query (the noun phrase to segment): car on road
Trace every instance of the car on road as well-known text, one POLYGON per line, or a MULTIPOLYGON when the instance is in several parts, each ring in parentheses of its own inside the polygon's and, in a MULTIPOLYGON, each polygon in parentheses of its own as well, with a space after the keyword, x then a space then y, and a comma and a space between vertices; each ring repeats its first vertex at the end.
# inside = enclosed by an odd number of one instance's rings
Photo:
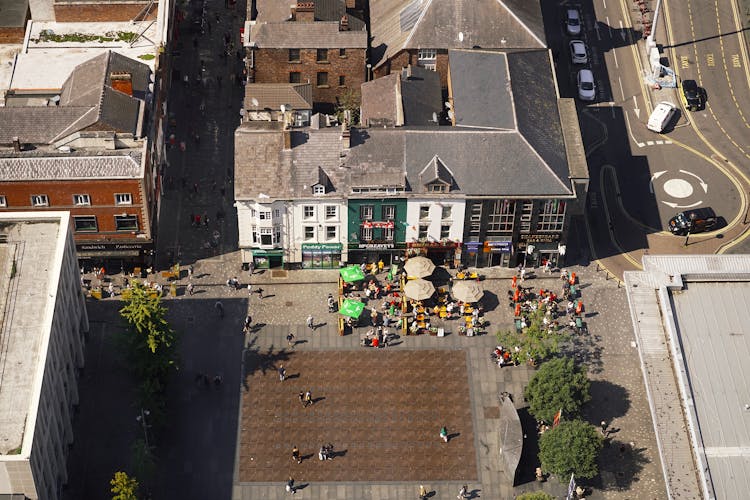
POLYGON ((586 101, 594 101, 596 94, 595 84, 592 71, 589 69, 582 69, 578 71, 577 79, 579 99, 586 101))
POLYGON ((659 133, 662 133, 672 119, 676 112, 676 106, 670 102, 664 101, 657 104, 650 116, 647 123, 647 128, 652 131, 659 133))
POLYGON ((683 236, 690 232, 690 234, 708 231, 714 228, 718 223, 718 219, 713 210, 709 208, 698 208, 678 213, 669 220, 669 231, 673 234, 683 236))
POLYGON ((581 33, 581 20, 579 11, 576 9, 570 8, 566 10, 566 18, 565 20, 566 30, 569 35, 576 36, 581 33))
POLYGON ((681 95, 685 108, 691 111, 697 111, 703 108, 703 95, 695 80, 690 79, 681 81, 681 95))
POLYGON ((580 40, 571 40, 569 44, 571 59, 572 64, 585 64, 588 62, 587 57, 587 50, 584 42, 580 40))

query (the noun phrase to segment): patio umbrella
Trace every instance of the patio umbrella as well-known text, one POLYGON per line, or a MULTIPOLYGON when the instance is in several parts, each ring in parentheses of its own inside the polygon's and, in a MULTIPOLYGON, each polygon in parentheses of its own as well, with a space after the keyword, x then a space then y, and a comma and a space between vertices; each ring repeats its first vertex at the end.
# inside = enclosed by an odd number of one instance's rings
POLYGON ((435 291, 434 285, 430 282, 420 278, 408 282, 404 287, 404 294, 408 297, 415 300, 423 300, 432 296, 435 291))
POLYGON ((348 266, 340 269, 340 274, 342 278, 345 282, 352 282, 364 279, 364 274, 359 266, 348 266))
POLYGON ((416 256, 408 259, 404 265, 407 275, 411 277, 422 278, 429 276, 433 273, 435 266, 431 260, 422 256, 416 256))
POLYGON ((364 303, 356 300, 347 299, 343 301, 343 302, 339 311, 340 314, 350 317, 357 320, 360 316, 364 308, 364 303))
POLYGON ((451 291, 451 295, 457 300, 470 303, 476 302, 482 297, 484 292, 478 282, 472 280, 470 281, 458 281, 453 284, 451 291))

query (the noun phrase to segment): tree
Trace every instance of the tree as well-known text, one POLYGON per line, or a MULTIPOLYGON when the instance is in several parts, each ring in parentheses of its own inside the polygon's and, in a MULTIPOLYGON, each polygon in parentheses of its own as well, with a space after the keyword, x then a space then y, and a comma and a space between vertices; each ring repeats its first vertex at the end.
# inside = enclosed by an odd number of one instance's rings
POLYGON ((359 91, 354 89, 348 89, 337 99, 336 114, 338 120, 342 123, 344 122, 344 111, 351 111, 351 119, 348 126, 359 124, 359 116, 361 101, 361 97, 359 91))
POLYGON ((568 336, 559 330, 551 331, 543 324, 545 313, 541 308, 528 314, 528 327, 522 332, 508 331, 497 333, 499 343, 509 349, 513 360, 516 364, 527 363, 534 365, 560 352, 559 342, 567 340, 568 336))
POLYGON ((554 500, 554 497, 542 491, 536 491, 532 492, 527 492, 520 495, 516 497, 516 500, 554 500))
POLYGON ((111 492, 113 495, 112 500, 137 500, 137 492, 139 484, 135 478, 131 478, 124 472, 117 471, 114 475, 113 479, 110 481, 111 487, 111 492))
POLYGON ((524 396, 529 403, 529 411, 536 419, 551 423, 554 416, 561 408, 565 415, 574 417, 578 416, 582 405, 590 400, 590 383, 584 370, 573 362, 572 358, 564 357, 550 360, 542 364, 539 369, 531 379, 524 391, 524 396))
POLYGON ((142 339, 135 340, 139 347, 143 346, 148 348, 153 354, 158 350, 171 348, 174 342, 174 334, 165 318, 166 309, 160 303, 160 297, 153 294, 141 284, 134 283, 130 295, 125 301, 125 305, 120 311, 121 315, 142 339))
POLYGON ((572 473, 581 478, 591 478, 597 475, 598 471, 597 460, 603 445, 603 438, 594 426, 581 420, 564 421, 542 434, 539 445, 540 449, 539 454, 542 469, 563 478, 567 478, 572 473))

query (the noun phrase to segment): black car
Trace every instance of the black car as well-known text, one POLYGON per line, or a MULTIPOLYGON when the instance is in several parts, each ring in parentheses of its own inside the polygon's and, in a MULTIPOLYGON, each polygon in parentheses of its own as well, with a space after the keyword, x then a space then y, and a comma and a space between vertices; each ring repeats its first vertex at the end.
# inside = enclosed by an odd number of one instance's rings
POLYGON ((681 82, 682 92, 682 98, 685 108, 691 111, 699 111, 703 106, 703 95, 695 80, 684 80, 681 82))
POLYGON ((669 220, 669 229, 672 234, 683 236, 689 232, 694 233, 709 231, 717 225, 718 219, 711 208, 701 208, 699 209, 694 209, 679 213, 669 220))

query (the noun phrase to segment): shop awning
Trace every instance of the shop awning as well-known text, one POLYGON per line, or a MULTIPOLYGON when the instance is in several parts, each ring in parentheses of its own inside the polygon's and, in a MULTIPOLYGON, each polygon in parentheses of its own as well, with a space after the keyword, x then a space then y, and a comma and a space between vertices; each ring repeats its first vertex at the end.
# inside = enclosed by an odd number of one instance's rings
POLYGON ((365 279, 364 274, 359 266, 348 266, 340 269, 340 274, 342 278, 345 282, 352 282, 365 279))
POLYGON ((357 300, 347 299, 343 301, 343 302, 339 310, 340 314, 356 319, 359 318, 364 308, 364 303, 357 300))

